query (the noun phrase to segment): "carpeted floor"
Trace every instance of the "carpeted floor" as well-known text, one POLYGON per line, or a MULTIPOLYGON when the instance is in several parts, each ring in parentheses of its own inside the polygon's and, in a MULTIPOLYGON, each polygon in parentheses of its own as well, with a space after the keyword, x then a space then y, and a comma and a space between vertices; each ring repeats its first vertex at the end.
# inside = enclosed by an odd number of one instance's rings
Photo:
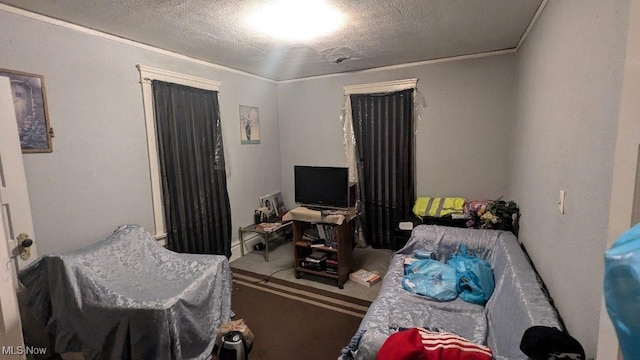
MULTIPOLYGON (((243 270, 263 275, 265 278, 270 277, 285 280, 291 283, 303 285, 354 298, 372 301, 376 298, 380 288, 381 281, 370 288, 350 281, 345 282, 343 290, 338 288, 335 280, 304 274, 301 279, 296 279, 293 267, 293 243, 289 240, 280 238, 270 241, 270 261, 266 262, 263 251, 254 251, 230 263, 232 271, 243 270)), ((393 251, 384 249, 362 248, 356 247, 353 251, 354 271, 363 268, 370 271, 378 271, 382 277, 386 273, 393 251)))
POLYGON ((240 270, 233 273, 234 278, 232 298, 232 308, 236 315, 235 319, 244 319, 255 336, 253 347, 249 355, 250 360, 296 360, 303 359, 316 360, 337 359, 341 350, 349 341, 356 331, 370 302, 300 285, 296 285, 280 279, 272 279, 268 282, 264 282, 262 277, 257 274, 240 270))

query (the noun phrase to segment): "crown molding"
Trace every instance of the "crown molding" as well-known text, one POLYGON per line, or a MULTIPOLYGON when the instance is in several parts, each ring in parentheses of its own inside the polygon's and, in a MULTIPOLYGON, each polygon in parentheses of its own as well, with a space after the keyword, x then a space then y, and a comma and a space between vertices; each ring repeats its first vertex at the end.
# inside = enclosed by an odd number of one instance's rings
POLYGON ((508 54, 513 54, 518 51, 535 25, 538 19, 548 2, 548 0, 543 0, 533 17, 529 25, 523 34, 518 43, 514 48, 450 57, 386 66, 354 71, 330 74, 305 77, 287 80, 274 80, 246 72, 221 65, 198 59, 174 52, 113 35, 97 30, 78 25, 8 5, 0 3, 0 11, 4 11, 10 13, 57 26, 80 32, 89 35, 154 52, 200 65, 241 75, 277 84, 282 84, 341 76, 346 76, 365 73, 389 70, 454 61, 508 54))
POLYGON ((516 53, 518 51, 524 42, 530 32, 533 28, 542 12, 546 6, 548 2, 548 0, 543 0, 533 17, 529 25, 523 34, 515 49, 516 53))
POLYGON ((188 86, 215 91, 219 91, 221 83, 216 81, 194 76, 161 69, 139 64, 140 65, 136 65, 140 73, 140 80, 142 83, 149 82, 152 80, 158 80, 168 82, 177 83, 188 86))

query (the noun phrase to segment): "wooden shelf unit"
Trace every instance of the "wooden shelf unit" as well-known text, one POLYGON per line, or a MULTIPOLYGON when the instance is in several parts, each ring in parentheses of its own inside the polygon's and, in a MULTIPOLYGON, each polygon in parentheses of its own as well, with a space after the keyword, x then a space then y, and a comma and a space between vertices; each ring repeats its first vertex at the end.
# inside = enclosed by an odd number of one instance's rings
POLYGON ((294 264, 294 269, 296 273, 296 278, 300 278, 301 274, 305 273, 336 280, 339 288, 342 289, 344 284, 348 279, 350 274, 353 270, 353 249, 354 245, 353 236, 353 219, 350 221, 344 221, 341 225, 320 223, 323 225, 335 227, 336 231, 337 248, 335 249, 327 246, 311 247, 306 240, 302 239, 304 231, 312 226, 315 226, 315 223, 304 221, 294 220, 293 226, 294 264), (300 266, 300 261, 310 254, 313 250, 317 250, 331 254, 336 254, 338 263, 337 275, 328 273, 326 271, 314 270, 300 266))

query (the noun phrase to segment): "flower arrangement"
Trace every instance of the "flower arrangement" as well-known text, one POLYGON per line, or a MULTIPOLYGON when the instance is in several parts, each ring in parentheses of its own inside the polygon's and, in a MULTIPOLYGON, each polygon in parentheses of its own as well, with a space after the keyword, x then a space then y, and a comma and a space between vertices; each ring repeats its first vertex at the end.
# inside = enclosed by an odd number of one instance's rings
POLYGON ((482 201, 474 201, 467 204, 466 209, 469 219, 466 223, 467 227, 483 229, 491 229, 510 230, 513 224, 513 215, 519 213, 519 209, 515 201, 506 201, 500 198, 496 200, 482 201))

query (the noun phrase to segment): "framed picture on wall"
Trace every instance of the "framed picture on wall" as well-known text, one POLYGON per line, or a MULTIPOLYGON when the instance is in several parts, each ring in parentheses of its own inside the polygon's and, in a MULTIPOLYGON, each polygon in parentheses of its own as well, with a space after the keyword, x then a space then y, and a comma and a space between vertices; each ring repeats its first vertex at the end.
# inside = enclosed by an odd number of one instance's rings
POLYGON ((239 108, 240 122, 241 144, 260 144, 260 134, 259 111, 258 107, 248 106, 244 105, 240 105, 239 108))
POLYGON ((53 133, 49 123, 45 90, 44 80, 43 76, 10 70, 0 69, 0 76, 8 77, 10 80, 21 148, 23 153, 41 153, 52 152, 52 145, 51 140, 53 133))

